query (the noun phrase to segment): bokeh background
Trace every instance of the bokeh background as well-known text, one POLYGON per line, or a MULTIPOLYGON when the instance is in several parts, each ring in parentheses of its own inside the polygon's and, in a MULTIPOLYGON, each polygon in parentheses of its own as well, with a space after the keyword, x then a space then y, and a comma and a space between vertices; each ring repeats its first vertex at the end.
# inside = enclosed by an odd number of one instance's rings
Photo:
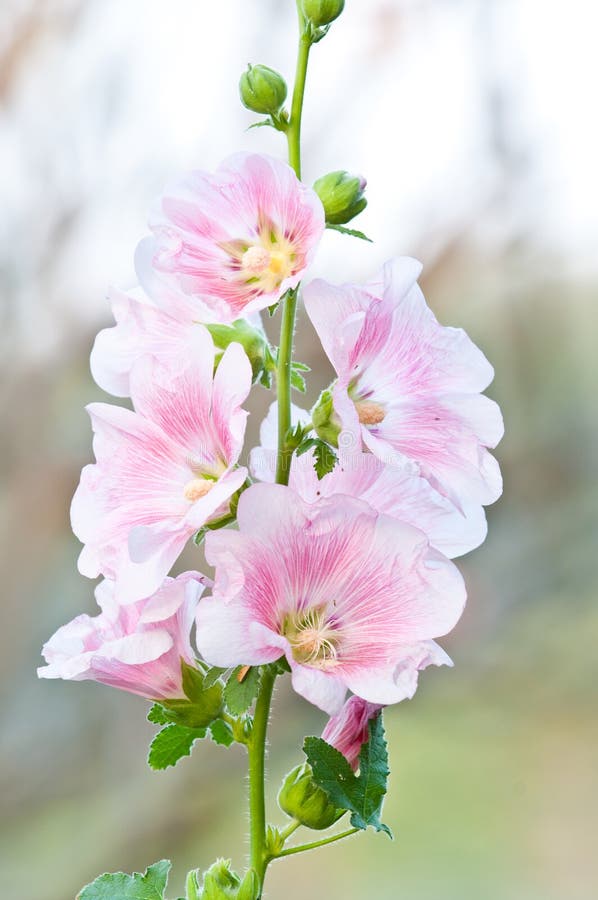
MULTIPOLYGON (((328 232, 315 270, 334 279, 366 278, 391 254, 415 254, 425 263, 423 288, 441 321, 466 327, 497 368, 491 394, 503 405, 507 432, 498 452, 505 476, 505 497, 489 512, 490 534, 484 547, 462 562, 471 597, 464 619, 446 643, 456 668, 425 673, 416 699, 387 713, 393 775, 385 816, 397 840, 372 835, 272 867, 267 897, 395 900, 590 900, 598 896, 597 546, 598 208, 596 97, 598 13, 590 0, 347 0, 347 11, 313 53, 305 118, 305 178, 343 167, 368 176, 370 205, 359 223, 376 241, 372 246, 328 232)), ((245 771, 242 751, 203 746, 174 770, 154 775, 144 765, 151 733, 143 701, 91 683, 67 684, 36 681, 40 645, 57 627, 81 611, 93 612, 92 585, 75 572, 79 545, 69 532, 68 504, 92 445, 84 403, 104 397, 88 375, 88 355, 95 332, 110 323, 106 287, 134 284, 132 254, 153 198, 172 175, 195 166, 210 168, 239 147, 283 154, 282 137, 265 129, 246 132, 252 118, 237 102, 237 78, 248 61, 268 63, 293 77, 295 33, 293 0, 2 0, 0 11, 0 341, 2 444, 0 511, 2 573, 1 636, 1 881, 4 900, 68 900, 101 870, 138 869, 167 855, 175 862, 172 896, 181 891, 184 872, 224 854, 243 864, 245 771)), ((324 717, 281 686, 276 697, 271 796, 283 772, 299 761, 301 736, 321 731, 324 717)), ((310 402, 331 376, 308 323, 302 318, 297 357, 311 365, 310 402)), ((252 438, 270 399, 259 387, 251 404, 252 438)))

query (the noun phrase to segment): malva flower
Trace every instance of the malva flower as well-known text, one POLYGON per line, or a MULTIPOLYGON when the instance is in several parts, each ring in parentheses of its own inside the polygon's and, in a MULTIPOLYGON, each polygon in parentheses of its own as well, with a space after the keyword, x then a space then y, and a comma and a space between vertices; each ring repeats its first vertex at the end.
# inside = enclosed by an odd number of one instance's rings
POLYGON ((85 467, 70 510, 73 531, 85 545, 79 558, 79 571, 91 578, 101 574, 115 581, 118 602, 134 602, 155 592, 188 541, 205 523, 228 514, 231 497, 243 486, 248 470, 236 466, 243 443, 247 413, 241 407, 251 386, 251 366, 240 344, 232 343, 224 352, 214 375, 215 350, 211 337, 204 328, 199 326, 185 367, 179 365, 174 372, 149 356, 139 360, 131 372, 131 395, 135 411, 102 403, 88 405, 94 431, 94 449, 97 462, 85 467))
POLYGON ((223 530, 206 535, 206 561, 216 569, 213 595, 201 600, 197 615, 197 642, 200 653, 211 666, 261 665, 287 656, 295 691, 330 714, 339 712, 347 690, 372 703, 391 704, 413 695, 419 670, 424 664, 445 664, 451 661, 432 639, 451 630, 460 617, 466 599, 462 576, 450 561, 431 546, 422 531, 377 512, 361 500, 337 494, 309 505, 291 489, 277 484, 255 484, 241 495, 237 512, 239 531, 223 530))
POLYGON ((314 253, 325 227, 323 207, 315 191, 300 182, 291 168, 283 162, 264 155, 241 153, 228 157, 214 174, 196 171, 164 192, 149 223, 154 237, 144 239, 138 251, 137 268, 140 281, 152 297, 164 285, 193 301, 198 321, 227 323, 276 303, 287 290, 297 285, 314 253))
POLYGON ((128 291, 113 289, 108 294, 116 324, 99 332, 95 340, 90 359, 91 372, 97 384, 107 392, 118 397, 130 397, 130 378, 131 372, 138 360, 147 355, 151 356, 174 370, 178 366, 185 366, 193 350, 194 334, 201 326, 194 322, 190 308, 175 295, 162 294, 163 304, 155 304, 141 288, 128 291))
POLYGON ((122 606, 115 601, 113 581, 103 580, 96 588, 96 598, 101 611, 97 616, 81 615, 59 629, 44 646, 42 652, 48 665, 37 670, 39 677, 75 680, 92 680, 155 700, 183 698, 181 660, 194 666, 194 655, 190 641, 197 605, 207 580, 197 572, 186 572, 175 579, 167 578, 156 593, 131 605, 122 606))
MULTIPOLYGON (((338 452, 338 462, 332 472, 318 480, 314 467, 314 454, 313 449, 292 460, 288 485, 306 501, 312 503, 324 497, 342 494, 362 499, 378 512, 400 520, 424 532, 432 545, 450 558, 465 554, 479 546, 486 538, 487 526, 484 510, 479 504, 462 504, 460 508, 433 487, 420 473, 417 464, 405 458, 385 464, 372 454, 340 445, 338 452)), ((250 452, 250 466, 253 477, 261 481, 273 482, 276 467, 277 425, 277 404, 273 404, 260 429, 260 446, 250 452)), ((292 424, 307 424, 310 420, 308 413, 292 405, 292 424)))
POLYGON ((366 448, 387 464, 405 458, 416 461, 422 474, 437 489, 459 505, 493 503, 503 490, 498 464, 486 449, 496 446, 504 432, 499 406, 481 393, 493 379, 492 366, 463 330, 439 325, 416 282, 422 266, 414 259, 400 258, 385 264, 381 280, 364 286, 350 285, 335 286, 322 280, 315 280, 304 289, 306 310, 339 377, 333 388, 334 409, 343 429, 361 439, 366 448))
POLYGON ((383 705, 369 703, 357 696, 351 696, 345 703, 338 714, 330 718, 320 737, 343 754, 353 769, 357 770, 359 763, 359 757, 363 744, 368 742, 369 736, 369 721, 379 715, 383 705))

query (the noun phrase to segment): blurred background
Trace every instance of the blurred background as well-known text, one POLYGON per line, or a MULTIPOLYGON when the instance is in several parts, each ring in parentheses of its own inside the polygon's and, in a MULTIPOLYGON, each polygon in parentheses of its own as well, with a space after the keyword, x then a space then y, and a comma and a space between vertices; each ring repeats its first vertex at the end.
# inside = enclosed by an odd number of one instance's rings
MULTIPOLYGON (((335 280, 365 279, 392 254, 411 254, 424 261, 423 288, 440 321, 465 327, 497 368, 490 394, 503 405, 507 434, 497 453, 505 475, 505 497, 489 511, 490 533, 485 546, 462 562, 471 598, 464 618, 446 645, 456 668, 426 672, 415 700, 387 712, 393 777, 384 816, 397 836, 394 842, 373 834, 272 868, 267 897, 414 900, 588 900, 598 896, 597 538, 598 136, 596 109, 598 12, 590 0, 347 0, 346 12, 313 52, 305 114, 304 167, 308 181, 337 167, 362 172, 369 180, 369 207, 359 221, 374 245, 327 233, 314 271, 335 280)), ((248 61, 267 63, 293 78, 295 40, 293 0, 2 0, 0 12, 0 262, 1 471, 0 514, 3 599, 0 607, 2 718, 0 761, 2 896, 7 900, 68 900, 100 871, 141 869, 167 855, 175 862, 170 895, 178 894, 188 867, 209 865, 220 853, 244 862, 245 762, 240 748, 224 751, 207 744, 173 770, 152 774, 143 763, 152 731, 143 701, 98 685, 36 681, 40 646, 57 627, 82 611, 94 611, 92 585, 75 571, 79 545, 69 531, 68 507, 82 465, 91 459, 91 435, 84 403, 105 398, 88 375, 88 355, 96 330, 111 323, 106 287, 134 284, 132 255, 153 199, 172 176, 192 167, 214 168, 227 153, 242 148, 284 154, 282 136, 268 130, 245 131, 253 119, 237 100, 237 78, 248 61)), ((299 761, 302 735, 321 732, 325 717, 290 693, 286 684, 278 689, 270 766, 272 801, 282 773, 299 761)), ((302 318, 296 357, 312 366, 309 402, 332 376, 308 323, 302 318)), ((251 401, 251 439, 271 398, 259 387, 251 401)))

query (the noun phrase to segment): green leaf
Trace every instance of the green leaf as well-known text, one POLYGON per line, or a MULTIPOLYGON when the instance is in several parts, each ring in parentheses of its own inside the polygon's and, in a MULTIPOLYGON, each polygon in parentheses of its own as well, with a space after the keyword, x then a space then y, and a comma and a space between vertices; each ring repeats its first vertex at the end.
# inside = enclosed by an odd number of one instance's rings
POLYGON ((336 806, 351 811, 351 823, 355 828, 364 829, 371 826, 377 831, 384 831, 392 839, 392 833, 388 827, 382 823, 380 817, 389 774, 387 749, 381 714, 369 722, 369 741, 362 746, 359 759, 359 775, 355 774, 344 756, 337 750, 319 737, 306 737, 303 749, 312 768, 315 782, 328 793, 329 797, 336 806))
POLYGON ((229 748, 234 741, 233 731, 228 723, 221 719, 217 719, 210 725, 210 731, 212 739, 215 743, 229 748))
POLYGON ((148 868, 145 874, 137 873, 130 875, 121 872, 101 875, 95 881, 83 888, 78 896, 78 900, 164 900, 164 897, 171 865, 170 861, 164 859, 148 868))
POLYGON ((224 675, 227 670, 227 668, 213 666, 213 667, 208 668, 204 676, 204 686, 206 689, 210 687, 214 684, 224 675))
POLYGON ((319 438, 308 438, 299 445, 296 451, 297 456, 301 456, 310 449, 314 449, 314 467, 317 475, 320 480, 327 474, 332 472, 338 461, 337 455, 328 443, 319 438))
POLYGON ((168 724, 172 721, 167 710, 158 703, 154 703, 150 709, 147 716, 147 720, 153 724, 162 725, 168 724))
POLYGON ((240 682, 239 679, 245 667, 239 666, 234 669, 229 678, 224 689, 224 699, 227 707, 233 715, 240 715, 249 708, 256 697, 259 689, 260 677, 259 667, 250 667, 240 682))
POLYGON ((155 770, 162 770, 175 765, 183 756, 189 756, 195 740, 204 738, 206 734, 206 728, 197 729, 175 724, 169 724, 158 732, 151 743, 148 758, 148 765, 155 770))
POLYGON ((301 373, 293 368, 292 367, 290 375, 290 382, 292 387, 296 390, 300 392, 305 393, 307 389, 305 378, 300 374, 301 373))
POLYGON ((248 126, 246 130, 251 130, 256 128, 267 127, 275 127, 275 126, 271 118, 268 117, 267 119, 261 120, 254 123, 248 126))
POLYGON ((342 225, 327 223, 326 228, 330 230, 334 230, 340 233, 360 239, 368 242, 373 243, 373 241, 362 232, 358 230, 348 228, 342 225))

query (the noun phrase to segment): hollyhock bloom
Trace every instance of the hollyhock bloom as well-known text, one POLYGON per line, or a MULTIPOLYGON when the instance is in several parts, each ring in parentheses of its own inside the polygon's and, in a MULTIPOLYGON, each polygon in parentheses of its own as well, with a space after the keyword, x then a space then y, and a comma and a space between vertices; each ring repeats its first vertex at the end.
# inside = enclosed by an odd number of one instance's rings
POLYGON ((311 259, 325 227, 323 207, 315 191, 300 182, 291 168, 283 162, 264 155, 240 153, 226 159, 214 174, 193 171, 181 182, 166 190, 149 224, 155 237, 143 240, 137 259, 138 276, 152 297, 163 284, 194 302, 198 321, 226 323, 277 302, 285 291, 296 286, 311 259))
POLYGON ((240 407, 251 387, 251 366, 239 343, 231 344, 224 353, 214 375, 214 343, 205 328, 198 328, 187 365, 174 372, 148 356, 136 363, 131 374, 131 393, 135 411, 100 403, 88 405, 94 431, 94 450, 97 462, 84 468, 71 508, 72 528, 84 545, 79 560, 79 571, 90 578, 102 574, 115 581, 118 602, 133 602, 147 596, 157 589, 191 536, 207 522, 228 513, 230 497, 241 488, 247 476, 247 469, 235 467, 243 444, 247 413, 240 407))
POLYGON ((337 494, 309 505, 288 487, 275 484, 255 484, 242 494, 237 512, 239 531, 226 530, 209 533, 206 539, 206 558, 216 569, 213 595, 201 601, 197 613, 198 648, 210 665, 260 665, 285 656, 291 668, 294 690, 332 715, 339 711, 347 689, 371 703, 390 704, 412 695, 419 670, 424 664, 445 664, 449 658, 431 639, 450 631, 460 616, 466 599, 463 581, 455 566, 430 546, 424 534, 406 524, 377 513, 363 501, 337 494))
POLYGON ((190 308, 175 295, 169 296, 163 307, 154 303, 141 288, 137 288, 126 292, 115 288, 110 291, 109 296, 116 325, 102 330, 96 337, 90 360, 91 372, 97 384, 107 392, 118 397, 130 397, 130 375, 137 361, 148 354, 173 369, 186 364, 193 350, 195 333, 201 327, 195 322, 190 308))
POLYGON ((47 665, 37 670, 39 677, 75 680, 93 680, 155 700, 183 698, 181 659, 190 665, 194 665, 194 656, 190 641, 190 635, 198 602, 207 580, 196 572, 187 572, 174 579, 168 577, 154 595, 127 606, 121 606, 115 601, 113 581, 103 580, 96 589, 96 598, 101 611, 97 616, 81 615, 59 629, 42 648, 47 665))
POLYGON ((353 769, 357 770, 359 762, 359 755, 363 744, 369 740, 369 723, 371 719, 378 715, 383 706, 378 704, 372 704, 356 696, 351 696, 345 703, 338 714, 330 718, 322 733, 321 737, 344 755, 353 769))
POLYGON ((503 489, 498 464, 486 449, 496 445, 504 432, 498 405, 480 393, 493 380, 493 368, 464 331, 439 325, 416 282, 422 267, 417 261, 403 257, 385 264, 381 281, 363 286, 348 285, 334 286, 322 280, 313 281, 304 291, 306 309, 339 376, 333 388, 334 408, 348 434, 359 437, 370 451, 387 463, 405 457, 415 461, 431 484, 458 504, 495 502, 503 489))
MULTIPOLYGON (((486 519, 483 508, 478 504, 464 504, 459 508, 421 476, 417 464, 407 459, 398 459, 387 465, 371 454, 342 447, 338 450, 339 460, 332 472, 318 480, 314 467, 314 452, 310 451, 292 459, 289 484, 306 501, 312 503, 324 497, 340 494, 361 498, 378 512, 394 517, 423 531, 432 545, 451 558, 470 552, 484 541, 487 531, 486 519)), ((258 480, 273 482, 276 468, 277 426, 277 409, 274 403, 260 429, 261 446, 252 450, 250 457, 251 474, 258 480)), ((309 422, 309 414, 293 405, 292 414, 293 424, 305 424, 309 422)))

